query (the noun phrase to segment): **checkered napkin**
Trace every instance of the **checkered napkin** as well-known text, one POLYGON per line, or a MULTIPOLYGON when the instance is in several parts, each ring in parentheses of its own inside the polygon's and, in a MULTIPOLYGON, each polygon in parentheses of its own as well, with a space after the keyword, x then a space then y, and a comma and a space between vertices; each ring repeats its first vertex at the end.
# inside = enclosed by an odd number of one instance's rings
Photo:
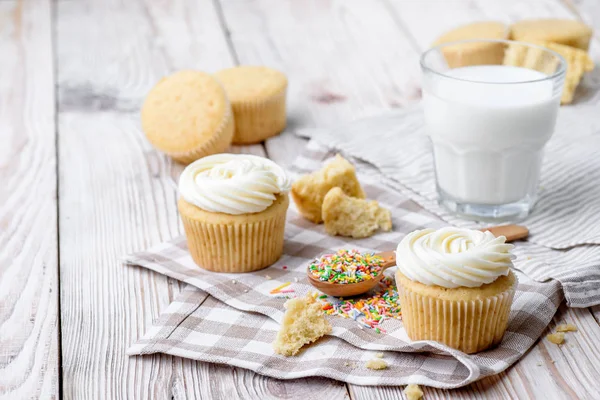
MULTIPOLYGON (((539 200, 531 215, 524 221, 531 233, 529 241, 547 247, 558 249, 566 249, 582 245, 597 245, 600 257, 600 159, 597 152, 600 147, 600 120, 597 106, 561 107, 554 134, 546 146, 542 172, 539 200)), ((336 149, 369 165, 376 166, 377 171, 419 204, 453 225, 476 228, 476 223, 459 218, 438 205, 433 164, 433 154, 429 140, 426 136, 423 112, 418 104, 399 111, 357 120, 332 130, 302 130, 296 133, 318 140, 331 149, 336 149), (386 145, 374 145, 375 140, 386 145)))
MULTIPOLYGON (((303 350, 297 357, 285 357, 274 354, 271 344, 283 315, 285 296, 268 294, 271 290, 283 283, 290 282, 297 295, 301 296, 312 290, 306 279, 306 266, 316 256, 342 248, 356 248, 363 251, 380 251, 394 249, 399 241, 410 231, 426 227, 439 227, 447 224, 422 209, 404 195, 384 185, 373 170, 366 167, 359 177, 368 196, 392 210, 394 230, 361 240, 327 236, 322 225, 315 225, 300 217, 292 204, 288 213, 284 254, 276 264, 264 270, 242 274, 218 274, 198 268, 192 261, 183 236, 148 250, 125 257, 126 264, 141 266, 190 284, 144 336, 128 350, 129 354, 136 355, 160 352, 210 362, 223 363, 250 369, 258 373, 282 379, 316 376, 324 376, 360 385, 400 385, 415 383, 442 388, 452 388, 465 385, 483 377, 499 373, 518 360, 539 337, 552 318, 562 299, 561 284, 555 280, 540 284, 520 275, 520 282, 512 309, 507 333, 499 347, 474 355, 468 355, 435 342, 410 342, 399 319, 386 319, 380 326, 388 333, 378 333, 362 326, 356 321, 335 316, 328 317, 333 325, 332 334, 303 350), (389 366, 387 370, 373 371, 365 368, 364 361, 373 358, 375 351, 383 351, 389 366)), ((298 173, 319 168, 332 153, 316 143, 311 143, 293 172, 298 173)), ((521 243, 517 248, 521 260, 524 256, 521 243)))
MULTIPOLYGON (((520 257, 519 268, 532 278, 539 281, 555 279, 562 283, 568 305, 575 307, 585 307, 600 304, 600 161, 598 153, 600 146, 600 121, 597 117, 597 107, 581 106, 561 108, 557 122, 556 131, 547 146, 543 166, 539 201, 530 217, 521 222, 531 230, 528 242, 518 247, 517 252, 520 257)), ((474 228, 480 227, 477 223, 458 218, 438 205, 430 143, 425 135, 422 111, 418 105, 400 111, 363 119, 333 130, 303 130, 300 135, 310 137, 326 145, 314 143, 310 146, 318 155, 327 150, 341 152, 358 166, 359 170, 377 177, 386 186, 395 187, 424 208, 452 225, 474 228), (385 145, 372 146, 374 138, 385 145)), ((300 156, 295 163, 300 166, 312 167, 314 156, 309 151, 306 156, 300 156)))

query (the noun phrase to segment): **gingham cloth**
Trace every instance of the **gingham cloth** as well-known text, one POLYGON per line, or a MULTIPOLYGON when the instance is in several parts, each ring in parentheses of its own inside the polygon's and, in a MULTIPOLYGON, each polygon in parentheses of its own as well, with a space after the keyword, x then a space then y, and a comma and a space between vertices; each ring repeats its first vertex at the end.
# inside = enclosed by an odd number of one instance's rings
MULTIPOLYGON (((561 107, 558 117, 555 132, 546 146, 539 192, 539 199, 531 215, 523 222, 530 230, 529 241, 549 248, 564 249, 582 245, 599 245, 596 259, 600 259, 600 120, 597 106, 593 106, 561 107)), ((331 130, 299 130, 297 134, 315 139, 349 156, 375 167, 390 184, 399 188, 420 205, 453 225, 467 227, 477 227, 476 223, 462 219, 438 205, 434 174, 432 149, 426 134, 423 112, 418 104, 405 109, 355 121, 331 130)))
MULTIPOLYGON (((183 236, 148 250, 125 257, 126 264, 145 267, 192 285, 168 309, 145 335, 129 349, 128 354, 137 355, 160 352, 204 361, 222 363, 250 369, 264 375, 285 379, 313 376, 324 376, 359 385, 400 385, 415 383, 442 388, 460 387, 483 377, 499 373, 518 360, 539 337, 551 320, 563 297, 561 283, 553 279, 543 283, 532 281, 519 272, 520 282, 512 309, 507 332, 499 347, 474 355, 467 355, 434 342, 410 342, 400 320, 390 318, 381 324, 388 333, 380 334, 371 329, 363 328, 354 320, 333 316, 328 317, 334 328, 331 335, 304 350, 297 356, 287 358, 274 353, 271 345, 284 312, 282 295, 269 295, 270 290, 289 280, 297 295, 303 295, 312 289, 306 279, 306 266, 313 258, 339 248, 356 248, 360 250, 379 251, 394 249, 399 241, 411 230, 448 225, 420 207, 405 195, 387 186, 374 169, 364 165, 359 176, 367 195, 392 211, 394 230, 359 240, 328 236, 321 225, 315 225, 300 217, 292 204, 288 213, 284 256, 274 265, 258 272, 242 274, 219 274, 200 269, 191 260, 183 236), (365 368, 364 362, 373 357, 374 351, 384 351, 389 369, 374 371, 365 368)), ((517 245, 517 269, 542 276, 550 274, 533 270, 540 266, 529 262, 538 257, 545 259, 563 252, 547 249, 533 243, 521 242, 517 245)), ((298 173, 319 168, 333 153, 313 140, 299 159, 293 172, 298 173)), ((566 264, 576 270, 576 265, 566 264)))

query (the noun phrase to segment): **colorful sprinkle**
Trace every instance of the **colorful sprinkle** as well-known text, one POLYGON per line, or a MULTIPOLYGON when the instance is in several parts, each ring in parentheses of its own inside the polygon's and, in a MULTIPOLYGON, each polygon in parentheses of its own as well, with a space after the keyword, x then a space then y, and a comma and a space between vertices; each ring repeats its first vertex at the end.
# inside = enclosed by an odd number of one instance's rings
POLYGON ((336 315, 354 320, 362 327, 373 329, 378 333, 386 331, 380 326, 383 321, 392 318, 401 319, 401 312, 396 285, 391 278, 384 277, 376 288, 374 289, 375 293, 368 297, 357 298, 353 299, 337 299, 326 296, 319 296, 322 302, 322 309, 329 315, 336 315))
POLYGON ((290 285, 291 283, 292 282, 287 282, 277 287, 270 291, 270 294, 273 294, 278 292, 282 289, 290 285))
POLYGON ((309 270, 313 277, 323 281, 339 284, 349 284, 374 279, 382 273, 382 267, 383 259, 371 253, 366 253, 362 254, 357 250, 346 250, 342 249, 333 254, 327 254, 313 261, 309 266, 309 270))

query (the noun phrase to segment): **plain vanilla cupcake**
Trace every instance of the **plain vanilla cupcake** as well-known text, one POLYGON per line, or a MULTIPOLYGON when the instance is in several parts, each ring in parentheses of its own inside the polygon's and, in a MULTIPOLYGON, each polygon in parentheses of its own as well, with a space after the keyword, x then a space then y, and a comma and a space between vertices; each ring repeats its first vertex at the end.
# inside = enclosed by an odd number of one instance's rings
POLYGON ((281 72, 271 68, 260 66, 239 66, 222 70, 215 74, 216 78, 223 84, 232 105, 235 121, 235 133, 233 139, 233 144, 247 144, 258 143, 283 131, 286 125, 286 94, 288 81, 285 75, 281 72))
POLYGON ((180 197, 178 207, 184 226, 190 253, 195 262, 204 269, 220 272, 247 272, 265 268, 278 260, 283 252, 285 220, 289 203, 288 192, 291 186, 291 182, 282 168, 270 160, 257 156, 242 154, 219 154, 200 159, 187 166, 180 177, 179 184, 180 197))
POLYGON ((198 71, 184 70, 164 78, 156 84, 146 97, 141 112, 142 127, 149 141, 158 149, 164 152, 176 160, 184 163, 188 163, 205 156, 223 152, 231 145, 234 129, 234 122, 231 107, 225 91, 219 82, 209 74, 198 71))
POLYGON ((412 340, 435 340, 466 353, 476 353, 500 343, 506 329, 517 280, 511 269, 514 257, 511 253, 512 245, 505 243, 505 236, 496 237, 490 232, 452 228, 444 228, 439 230, 427 229, 413 232, 406 236, 398 246, 396 256, 398 269, 396 278, 405 329, 412 340))

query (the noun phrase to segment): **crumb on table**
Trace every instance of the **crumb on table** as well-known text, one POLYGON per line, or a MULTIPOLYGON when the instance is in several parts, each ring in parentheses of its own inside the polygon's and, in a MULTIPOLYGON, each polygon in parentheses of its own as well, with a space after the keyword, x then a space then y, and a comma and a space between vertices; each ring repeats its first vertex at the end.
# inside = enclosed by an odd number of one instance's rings
POLYGON ((420 389, 419 385, 413 384, 409 384, 404 390, 403 392, 408 400, 417 400, 422 399, 423 395, 423 391, 420 389))
POLYGON ((552 343, 556 344, 557 345, 563 344, 564 342, 565 333, 563 332, 555 332, 557 333, 549 334, 547 335, 547 339, 552 343))
POLYGON ((382 358, 384 357, 384 353, 380 352, 379 352, 375 354, 375 357, 378 358, 382 358))
POLYGON ((556 327, 557 332, 574 332, 578 331, 578 329, 575 325, 568 323, 566 324, 561 324, 556 327))
POLYGON ((366 362, 365 367, 369 369, 376 370, 380 370, 385 369, 389 366, 388 365, 385 361, 379 358, 375 358, 366 362))

